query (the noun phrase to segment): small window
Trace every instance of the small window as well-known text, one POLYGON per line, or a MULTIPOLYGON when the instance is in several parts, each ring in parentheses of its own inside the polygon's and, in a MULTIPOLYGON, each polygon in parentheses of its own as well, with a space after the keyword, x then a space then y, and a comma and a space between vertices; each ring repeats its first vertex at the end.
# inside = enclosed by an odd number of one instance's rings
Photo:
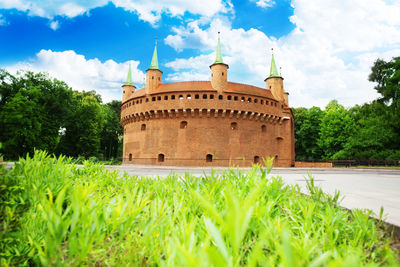
POLYGON ((154 79, 154 76, 152 76, 152 79, 154 79))
POLYGON ((224 76, 224 72, 222 72, 222 76, 224 76))
POLYGON ((207 94, 203 94, 203 99, 207 99, 207 94))
POLYGON ((266 126, 267 125, 262 125, 261 127, 261 131, 264 132, 266 132, 267 131, 266 126))
POLYGON ((129 161, 132 161, 132 154, 130 152, 129 157, 129 161))
POLYGON ((269 103, 269 101, 266 100, 265 103, 267 106, 269 103))
POLYGON ((168 96, 164 96, 164 100, 168 100, 168 96))
POLYGON ((258 101, 258 99, 254 99, 254 103, 257 103, 258 101))
POLYGON ((172 95, 171 98, 173 101, 175 99, 175 95, 172 95))
POLYGON ((164 162, 164 158, 165 158, 164 154, 158 154, 158 162, 164 162))
POLYGON ((214 95, 210 95, 210 99, 214 99, 214 95))
POLYGON ((186 99, 187 97, 187 99, 191 99, 191 95, 189 95, 191 94, 187 95, 186 99))
POLYGON ((248 101, 249 103, 253 101, 252 100, 251 98, 248 98, 248 101))
POLYGON ((158 96, 157 99, 159 102, 161 100, 161 96, 158 96))
POLYGON ((236 97, 235 95, 234 100, 237 101, 238 99, 237 95, 236 97))
POLYGON ((231 98, 233 97, 229 95, 227 98, 229 100, 233 99, 231 98))
POLYGON ((218 97, 219 100, 222 100, 223 98, 222 94, 221 96, 220 94, 218 97))
POLYGON ((139 100, 138 101, 137 99, 136 104, 139 104, 139 100))
POLYGON ((273 87, 269 86, 269 90, 270 89, 273 87))
POLYGON ((122 92, 125 93, 125 90, 122 92))
POLYGON ((235 122, 232 122, 231 125, 231 129, 233 130, 237 130, 238 126, 239 125, 235 122))
POLYGON ((264 100, 262 100, 261 99, 260 104, 264 104, 264 100))
POLYGON ((146 124, 142 124, 141 127, 141 131, 145 131, 146 129, 146 124))
POLYGON ((179 99, 182 100, 183 99, 183 95, 179 95, 179 99))
POLYGON ((160 77, 158 77, 158 81, 160 81, 160 77))
POLYGON ((255 164, 260 163, 260 159, 259 156, 254 156, 254 162, 255 164))
POLYGON ((140 101, 140 105, 142 103, 142 99, 140 99, 139 103, 140 101))
POLYGON ((156 101, 156 97, 152 97, 152 101, 156 101))
POLYGON ((245 101, 245 97, 241 97, 241 102, 244 102, 245 101))
POLYGON ((149 102, 149 100, 150 99, 146 98, 146 102, 149 102))
POLYGON ((197 93, 195 96, 195 99, 199 99, 199 95, 197 93))
POLYGON ((210 154, 207 154, 206 157, 206 162, 212 162, 213 158, 214 157, 210 154))
POLYGON ((182 129, 186 129, 187 127, 187 123, 188 125, 187 121, 181 121, 180 124, 180 128, 182 129))

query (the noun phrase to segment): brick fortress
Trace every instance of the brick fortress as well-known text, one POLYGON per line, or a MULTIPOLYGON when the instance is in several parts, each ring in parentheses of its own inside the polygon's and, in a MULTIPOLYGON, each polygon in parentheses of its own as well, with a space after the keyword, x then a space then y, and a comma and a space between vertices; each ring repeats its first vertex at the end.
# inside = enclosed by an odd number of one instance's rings
POLYGON ((155 47, 150 67, 146 72, 146 87, 138 91, 132 82, 130 65, 126 83, 122 86, 123 90, 121 109, 121 123, 124 129, 123 144, 123 164, 143 164, 189 166, 248 166, 254 163, 262 163, 262 157, 275 157, 274 166, 294 166, 294 121, 288 102, 288 93, 284 91, 283 78, 278 73, 273 54, 272 56, 269 76, 265 79, 266 89, 244 84, 228 82, 228 72, 229 66, 223 62, 221 53, 220 42, 218 37, 216 60, 210 67, 211 71, 211 81, 197 81, 166 83, 162 83, 162 71, 158 68, 157 45, 155 47))

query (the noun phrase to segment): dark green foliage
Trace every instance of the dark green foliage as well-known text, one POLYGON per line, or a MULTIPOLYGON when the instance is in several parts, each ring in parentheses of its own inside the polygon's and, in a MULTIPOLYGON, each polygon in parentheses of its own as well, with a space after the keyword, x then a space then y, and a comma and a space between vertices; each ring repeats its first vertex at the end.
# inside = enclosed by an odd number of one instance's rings
POLYGON ((302 160, 306 160, 317 161, 321 159, 323 154, 322 149, 318 145, 320 130, 321 121, 324 116, 324 112, 318 107, 312 107, 311 109, 301 108, 294 108, 292 109, 295 119, 295 143, 296 159, 301 161, 302 160))
POLYGON ((119 111, 120 101, 116 101, 106 104, 102 104, 100 95, 93 91, 85 92, 74 91, 66 84, 56 79, 50 79, 47 74, 27 72, 14 76, 0 68, 0 142, 4 143, 1 150, 6 159, 15 159, 28 153, 32 154, 35 148, 42 149, 54 154, 64 154, 75 157, 82 156, 86 158, 93 156, 101 158, 118 158, 122 153, 120 148, 122 143, 122 130, 119 120, 119 111))

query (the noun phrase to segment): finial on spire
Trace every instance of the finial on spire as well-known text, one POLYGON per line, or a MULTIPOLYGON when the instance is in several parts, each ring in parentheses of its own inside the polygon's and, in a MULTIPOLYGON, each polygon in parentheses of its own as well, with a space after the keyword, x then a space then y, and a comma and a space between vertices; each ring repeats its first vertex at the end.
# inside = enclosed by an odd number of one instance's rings
POLYGON ((129 66, 127 78, 125 85, 133 85, 132 81, 131 70, 131 64, 129 60, 129 66))
POLYGON ((155 47, 153 53, 153 55, 150 67, 148 68, 150 69, 154 69, 159 70, 158 64, 157 49, 157 37, 155 37, 155 47))
POLYGON ((218 39, 217 48, 216 55, 216 59, 214 63, 214 64, 223 63, 222 55, 221 51, 220 42, 220 31, 218 31, 218 39))

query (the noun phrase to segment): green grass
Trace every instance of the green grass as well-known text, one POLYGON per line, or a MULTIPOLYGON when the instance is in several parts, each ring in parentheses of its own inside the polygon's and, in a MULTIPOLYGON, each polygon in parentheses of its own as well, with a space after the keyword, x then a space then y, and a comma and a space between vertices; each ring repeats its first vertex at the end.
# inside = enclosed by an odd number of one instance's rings
POLYGON ((82 168, 78 168, 64 157, 54 158, 43 152, 36 152, 33 158, 20 159, 12 170, 1 169, 0 200, 0 266, 46 265, 91 266, 95 265, 126 266, 243 266, 361 266, 400 265, 397 253, 391 246, 392 239, 382 228, 382 222, 370 219, 371 211, 356 210, 351 213, 338 206, 339 194, 330 197, 314 185, 312 179, 308 180, 309 196, 301 194, 299 186, 288 186, 278 177, 270 177, 271 161, 267 162, 267 168, 254 167, 247 171, 228 169, 221 174, 212 173, 199 178, 194 177, 188 173, 181 175, 172 174, 163 178, 151 178, 123 175, 87 161, 82 168))

